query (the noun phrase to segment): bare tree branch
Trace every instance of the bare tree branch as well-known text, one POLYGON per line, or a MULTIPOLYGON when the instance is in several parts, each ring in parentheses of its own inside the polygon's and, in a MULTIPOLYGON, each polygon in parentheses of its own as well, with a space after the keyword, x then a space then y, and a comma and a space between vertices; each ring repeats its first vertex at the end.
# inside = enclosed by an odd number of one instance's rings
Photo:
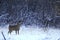
POLYGON ((6 40, 5 36, 4 36, 3 32, 1 32, 4 39, 5 40, 6 40))

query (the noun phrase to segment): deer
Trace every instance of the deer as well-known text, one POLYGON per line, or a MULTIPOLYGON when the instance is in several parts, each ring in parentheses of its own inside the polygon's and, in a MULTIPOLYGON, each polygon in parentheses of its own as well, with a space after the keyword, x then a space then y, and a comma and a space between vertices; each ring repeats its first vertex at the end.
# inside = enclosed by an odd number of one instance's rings
POLYGON ((15 25, 9 25, 8 29, 10 30, 7 32, 11 34, 12 31, 15 31, 17 35, 17 32, 19 34, 20 27, 22 23, 22 21, 20 21, 15 25))

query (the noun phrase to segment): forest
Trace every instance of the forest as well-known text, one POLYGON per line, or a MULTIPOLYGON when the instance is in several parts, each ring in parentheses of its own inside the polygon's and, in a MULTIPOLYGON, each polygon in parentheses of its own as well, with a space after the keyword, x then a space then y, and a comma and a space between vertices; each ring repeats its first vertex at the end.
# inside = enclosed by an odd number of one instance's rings
POLYGON ((60 19, 60 4, 59 6, 60 2, 59 0, 0 0, 0 25, 11 24, 17 23, 19 20, 22 20, 24 25, 42 25, 40 24, 48 26, 46 25, 50 24, 48 25, 54 25, 55 27, 58 23, 59 25, 60 19))

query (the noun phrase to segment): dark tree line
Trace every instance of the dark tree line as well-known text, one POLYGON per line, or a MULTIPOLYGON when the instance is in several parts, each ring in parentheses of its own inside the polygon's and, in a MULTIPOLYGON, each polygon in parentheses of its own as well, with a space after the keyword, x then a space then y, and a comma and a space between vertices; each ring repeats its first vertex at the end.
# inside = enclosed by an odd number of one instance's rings
POLYGON ((50 20, 49 21, 55 18, 56 14, 55 5, 56 0, 0 0, 0 22, 2 23, 6 23, 4 22, 8 23, 12 23, 10 22, 15 23, 19 21, 19 20, 23 20, 23 24, 28 25, 26 24, 30 25, 35 24, 36 25, 40 25, 41 23, 44 24, 46 23, 46 20, 50 20), (3 16, 4 14, 5 16, 3 16), (6 14, 7 14, 8 15, 6 15, 6 14))

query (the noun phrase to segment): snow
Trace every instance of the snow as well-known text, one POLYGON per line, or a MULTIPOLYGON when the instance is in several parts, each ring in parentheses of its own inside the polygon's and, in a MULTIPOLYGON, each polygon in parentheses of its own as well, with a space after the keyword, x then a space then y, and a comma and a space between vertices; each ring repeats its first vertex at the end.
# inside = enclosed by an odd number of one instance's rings
POLYGON ((60 30, 59 29, 49 28, 48 28, 45 32, 43 28, 37 28, 39 27, 31 28, 33 27, 29 28, 31 27, 26 28, 25 26, 21 26, 19 33, 20 34, 16 34, 14 30, 11 34, 8 34, 8 24, 7 26, 2 28, 0 26, 0 40, 4 40, 3 36, 2 36, 1 32, 3 32, 6 39, 7 40, 60 40, 60 30))

